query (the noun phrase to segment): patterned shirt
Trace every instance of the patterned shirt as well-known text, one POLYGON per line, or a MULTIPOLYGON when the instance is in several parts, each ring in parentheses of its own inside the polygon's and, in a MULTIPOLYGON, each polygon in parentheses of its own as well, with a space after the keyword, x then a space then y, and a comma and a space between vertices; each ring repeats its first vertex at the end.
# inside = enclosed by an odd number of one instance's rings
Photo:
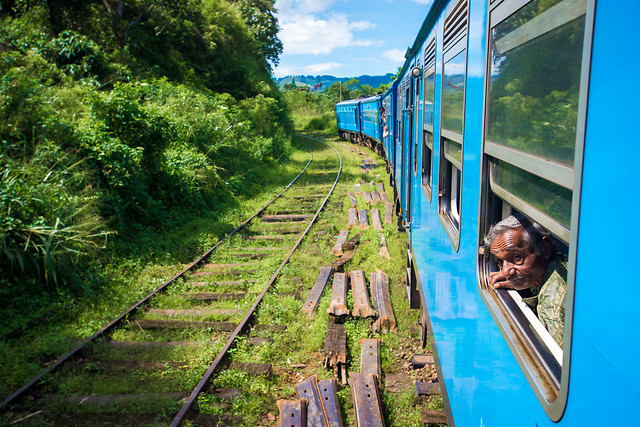
MULTIPOLYGON (((542 285, 537 294, 532 297, 522 299, 536 311, 539 319, 544 326, 561 348, 563 347, 564 324, 566 303, 565 301, 566 293, 566 288, 567 266, 566 262, 553 260, 548 265, 546 271, 541 280, 542 285)), ((535 295, 537 290, 532 289, 535 295)))

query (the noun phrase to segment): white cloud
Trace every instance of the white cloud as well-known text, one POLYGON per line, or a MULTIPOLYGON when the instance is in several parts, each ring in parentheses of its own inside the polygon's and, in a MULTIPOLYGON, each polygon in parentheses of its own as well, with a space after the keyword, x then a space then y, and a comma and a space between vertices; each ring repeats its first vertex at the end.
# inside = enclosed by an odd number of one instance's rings
POLYGON ((393 62, 401 64, 405 62, 405 58, 404 56, 406 51, 405 50, 397 49, 391 49, 383 52, 383 57, 388 59, 393 62))
POLYGON ((334 62, 328 62, 324 63, 320 63, 301 66, 278 66, 274 71, 274 77, 282 77, 292 75, 312 75, 325 74, 331 70, 333 74, 337 70, 341 68, 343 64, 334 62))
POLYGON ((421 4, 429 5, 429 7, 430 7, 434 0, 411 0, 416 3, 421 4))
POLYGON ((279 37, 284 46, 284 54, 330 54, 334 49, 352 46, 371 46, 379 43, 369 39, 356 39, 354 32, 375 27, 375 25, 367 21, 349 22, 345 15, 336 15, 324 20, 311 15, 299 16, 292 20, 282 20, 281 25, 281 30, 279 37))

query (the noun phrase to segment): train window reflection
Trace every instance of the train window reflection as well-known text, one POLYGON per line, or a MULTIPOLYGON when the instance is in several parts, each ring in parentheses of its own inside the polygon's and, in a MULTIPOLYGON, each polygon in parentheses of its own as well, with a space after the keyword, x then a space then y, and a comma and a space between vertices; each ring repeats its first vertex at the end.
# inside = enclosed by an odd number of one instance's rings
POLYGON ((444 64, 444 70, 443 96, 442 106, 442 114, 443 128, 459 134, 463 134, 464 102, 465 76, 466 74, 466 50, 464 50, 444 64))
POLYGON ((448 11, 445 19, 443 35, 443 49, 442 60, 443 72, 441 92, 441 128, 439 164, 438 199, 438 209, 440 221, 457 252, 460 242, 462 176, 463 164, 464 114, 467 56, 468 2, 463 0, 457 3, 448 11))
POLYGON ((585 22, 586 0, 545 1, 539 0, 530 3, 492 29, 491 72, 488 115, 488 127, 487 138, 492 142, 572 166, 574 157, 585 22))

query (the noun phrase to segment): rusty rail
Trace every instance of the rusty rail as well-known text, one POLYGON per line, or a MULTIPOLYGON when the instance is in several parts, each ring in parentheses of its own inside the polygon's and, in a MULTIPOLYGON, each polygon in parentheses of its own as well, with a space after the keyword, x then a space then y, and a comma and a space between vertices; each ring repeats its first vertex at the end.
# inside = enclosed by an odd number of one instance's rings
POLYGON ((180 425, 189 410, 197 399, 197 397, 208 384, 213 373, 232 346, 236 338, 243 330, 247 325, 254 312, 264 297, 267 292, 275 282, 280 273, 316 221, 320 213, 325 207, 339 180, 341 173, 343 164, 341 155, 334 147, 318 139, 307 137, 330 147, 336 152, 340 161, 339 169, 333 185, 319 208, 304 231, 264 288, 258 296, 248 312, 228 339, 227 342, 198 384, 188 397, 185 403, 172 422, 170 426, 174 427, 180 425))

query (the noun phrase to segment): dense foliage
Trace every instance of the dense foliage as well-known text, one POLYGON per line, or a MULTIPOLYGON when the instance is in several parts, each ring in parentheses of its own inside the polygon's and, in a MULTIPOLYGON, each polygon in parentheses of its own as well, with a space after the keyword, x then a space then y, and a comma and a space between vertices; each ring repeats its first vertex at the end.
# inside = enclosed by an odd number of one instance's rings
POLYGON ((271 64, 276 63, 283 46, 278 39, 273 0, 13 0, 0 5, 0 267, 0 298, 8 302, 4 319, 23 301, 39 294, 59 293, 63 297, 101 282, 98 265, 116 242, 207 212, 212 214, 257 183, 262 168, 287 156, 292 128, 279 92, 270 75, 271 64))

